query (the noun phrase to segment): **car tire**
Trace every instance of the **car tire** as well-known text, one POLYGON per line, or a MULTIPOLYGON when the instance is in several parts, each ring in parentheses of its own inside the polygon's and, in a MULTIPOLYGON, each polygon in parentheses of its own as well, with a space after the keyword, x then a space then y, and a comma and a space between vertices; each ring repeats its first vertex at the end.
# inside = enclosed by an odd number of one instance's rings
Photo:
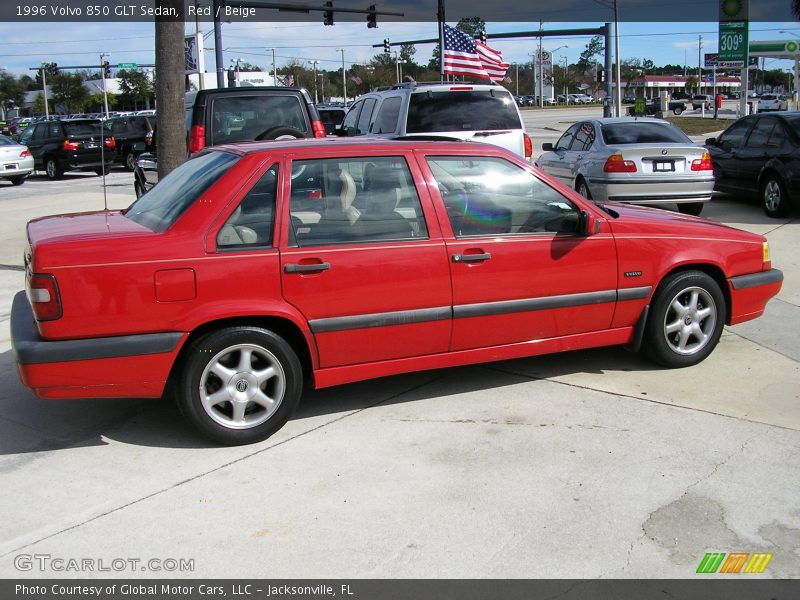
POLYGON ((764 179, 761 186, 761 204, 766 215, 772 218, 780 218, 788 216, 791 210, 791 206, 789 200, 786 189, 778 175, 774 173, 769 173, 764 179))
POLYGON ((14 186, 18 186, 23 184, 27 178, 27 175, 22 176, 10 177, 9 180, 14 186))
POLYGON ((302 391, 303 374, 298 357, 290 345, 282 338, 269 330, 252 326, 236 326, 214 331, 199 338, 188 347, 179 377, 177 400, 180 409, 185 418, 209 439, 224 445, 242 445, 264 440, 280 429, 288 420, 298 405, 302 391))
POLYGON ((134 189, 135 195, 137 199, 141 197, 144 193, 144 192, 141 185, 138 181, 134 181, 134 189))
POLYGON ((253 139, 258 140, 276 140, 299 139, 308 137, 301 131, 293 127, 279 126, 266 130, 253 139))
POLYGON ((95 175, 101 176, 108 173, 110 168, 106 167, 96 167, 93 171, 97 174, 95 175))
POLYGON ((725 299, 719 286, 714 279, 704 272, 692 270, 672 274, 665 278, 656 291, 646 327, 644 350, 651 360, 665 367, 676 368, 692 366, 701 362, 713 351, 719 340, 723 329, 726 312, 725 299))
POLYGON ((576 190, 580 195, 589 200, 592 200, 592 196, 590 191, 588 185, 583 177, 579 177, 576 183, 576 190))
POLYGON ((124 165, 127 170, 132 172, 135 168, 136 164, 136 155, 132 151, 128 151, 125 155, 124 161, 124 165))
POLYGON ((679 107, 675 107, 674 109, 673 107, 673 114, 677 116, 681 115, 683 111, 683 108, 679 107))
POLYGON ((703 202, 694 202, 690 203, 682 203, 677 205, 677 206, 680 213, 695 216, 699 216, 703 210, 704 204, 703 202))
POLYGON ((46 176, 51 180, 55 180, 60 178, 63 176, 63 172, 59 166, 56 160, 52 158, 47 158, 44 165, 46 176))

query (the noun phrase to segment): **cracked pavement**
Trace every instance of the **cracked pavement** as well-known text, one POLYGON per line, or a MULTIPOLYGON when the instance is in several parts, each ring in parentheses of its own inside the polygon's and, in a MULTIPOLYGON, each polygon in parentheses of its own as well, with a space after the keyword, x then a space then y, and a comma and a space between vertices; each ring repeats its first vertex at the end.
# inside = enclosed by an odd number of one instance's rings
MULTIPOLYGON (((270 440, 252 446, 220 449, 199 439, 170 404, 147 400, 39 401, 19 384, 8 342, 8 306, 23 277, 16 268, 0 268, 0 470, 5 518, 0 526, 0 577, 59 577, 64 572, 16 570, 13 559, 23 553, 65 558, 191 558, 196 571, 168 574, 175 577, 201 577, 692 578, 705 552, 772 552, 774 557, 763 575, 742 577, 800 577, 800 371, 800 270, 796 250, 798 219, 771 220, 746 201, 720 197, 706 210, 709 217, 769 236, 774 265, 785 272, 784 288, 761 319, 727 329, 712 357, 694 368, 666 371, 616 347, 406 375, 306 393, 296 416, 270 440)), ((91 209, 103 200, 89 177, 52 184, 36 180, 26 183, 24 201, 15 203, 10 192, 0 204, 0 265, 20 265, 24 221, 39 213, 91 209)), ((109 196, 111 206, 125 206, 133 197, 128 174, 115 172, 109 196)), ((68 574, 81 577, 158 576, 164 574, 119 572, 68 574)))

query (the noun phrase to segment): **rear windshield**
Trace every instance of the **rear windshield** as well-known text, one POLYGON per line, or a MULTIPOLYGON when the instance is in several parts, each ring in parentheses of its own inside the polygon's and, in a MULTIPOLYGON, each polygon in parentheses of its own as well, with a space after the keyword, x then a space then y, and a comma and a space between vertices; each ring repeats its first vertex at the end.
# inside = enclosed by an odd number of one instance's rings
POLYGON ((290 127, 309 135, 310 131, 299 97, 293 96, 263 95, 220 97, 212 99, 211 144, 217 144, 259 139, 269 139, 270 132, 281 128, 290 127))
POLYGON ((633 122, 604 124, 600 127, 604 143, 609 145, 660 143, 692 143, 690 139, 679 129, 671 125, 639 121, 631 121, 633 122))
POLYGON ((130 206, 124 216, 156 232, 162 232, 172 225, 185 210, 192 204, 216 181, 239 160, 240 156, 224 152, 210 152, 197 155, 181 165, 130 206))
POLYGON ((65 131, 67 136, 96 135, 100 134, 100 121, 90 121, 82 121, 64 122, 65 131))
POLYGON ((426 92, 411 94, 406 133, 417 133, 522 129, 521 121, 512 98, 509 94, 488 90, 480 91, 426 92))
POLYGON ((17 142, 16 142, 9 138, 5 136, 0 135, 0 146, 13 145, 17 145, 17 142))

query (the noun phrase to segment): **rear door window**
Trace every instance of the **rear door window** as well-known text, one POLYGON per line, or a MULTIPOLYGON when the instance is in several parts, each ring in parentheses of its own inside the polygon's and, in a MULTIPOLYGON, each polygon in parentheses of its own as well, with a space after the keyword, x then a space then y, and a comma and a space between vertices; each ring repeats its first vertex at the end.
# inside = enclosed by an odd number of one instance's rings
POLYGON ((305 111, 298 97, 293 95, 263 95, 219 97, 213 98, 211 112, 211 144, 229 143, 239 141, 261 139, 268 139, 271 131, 286 127, 294 128, 308 135, 310 131, 305 115, 305 111))
POLYGON ((756 124, 753 128, 747 140, 746 147, 749 148, 761 148, 765 146, 775 125, 775 119, 769 118, 758 119, 756 124))
POLYGON ((438 92, 426 91, 411 94, 406 131, 408 133, 420 133, 450 131, 519 130, 522 126, 516 106, 510 94, 492 90, 438 92))
POLYGON ((570 150, 577 151, 584 151, 590 149, 595 139, 595 132, 594 127, 590 122, 581 123, 575 135, 574 141, 570 150))

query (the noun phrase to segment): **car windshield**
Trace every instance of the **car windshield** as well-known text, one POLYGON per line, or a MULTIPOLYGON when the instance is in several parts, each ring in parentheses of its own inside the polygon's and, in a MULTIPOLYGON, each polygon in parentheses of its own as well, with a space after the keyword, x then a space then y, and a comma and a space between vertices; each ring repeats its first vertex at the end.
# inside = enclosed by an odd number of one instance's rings
POLYGON ((487 91, 459 91, 415 93, 411 95, 406 133, 423 133, 449 131, 469 131, 518 129, 522 127, 514 102, 509 94, 487 91))
POLYGON ((96 135, 100 135, 100 121, 86 120, 82 121, 64 122, 66 133, 67 136, 96 135))
POLYGON ((759 99, 764 100, 775 100, 777 97, 773 95, 764 95, 759 99))
POLYGON ((240 159, 239 155, 219 151, 199 154, 181 165, 130 206, 124 216, 156 232, 162 232, 172 225, 185 210, 192 204, 216 181, 240 159))
POLYGON ((675 127, 652 122, 632 121, 633 122, 602 124, 601 129, 604 144, 611 145, 661 143, 692 143, 690 139, 681 131, 675 127))

